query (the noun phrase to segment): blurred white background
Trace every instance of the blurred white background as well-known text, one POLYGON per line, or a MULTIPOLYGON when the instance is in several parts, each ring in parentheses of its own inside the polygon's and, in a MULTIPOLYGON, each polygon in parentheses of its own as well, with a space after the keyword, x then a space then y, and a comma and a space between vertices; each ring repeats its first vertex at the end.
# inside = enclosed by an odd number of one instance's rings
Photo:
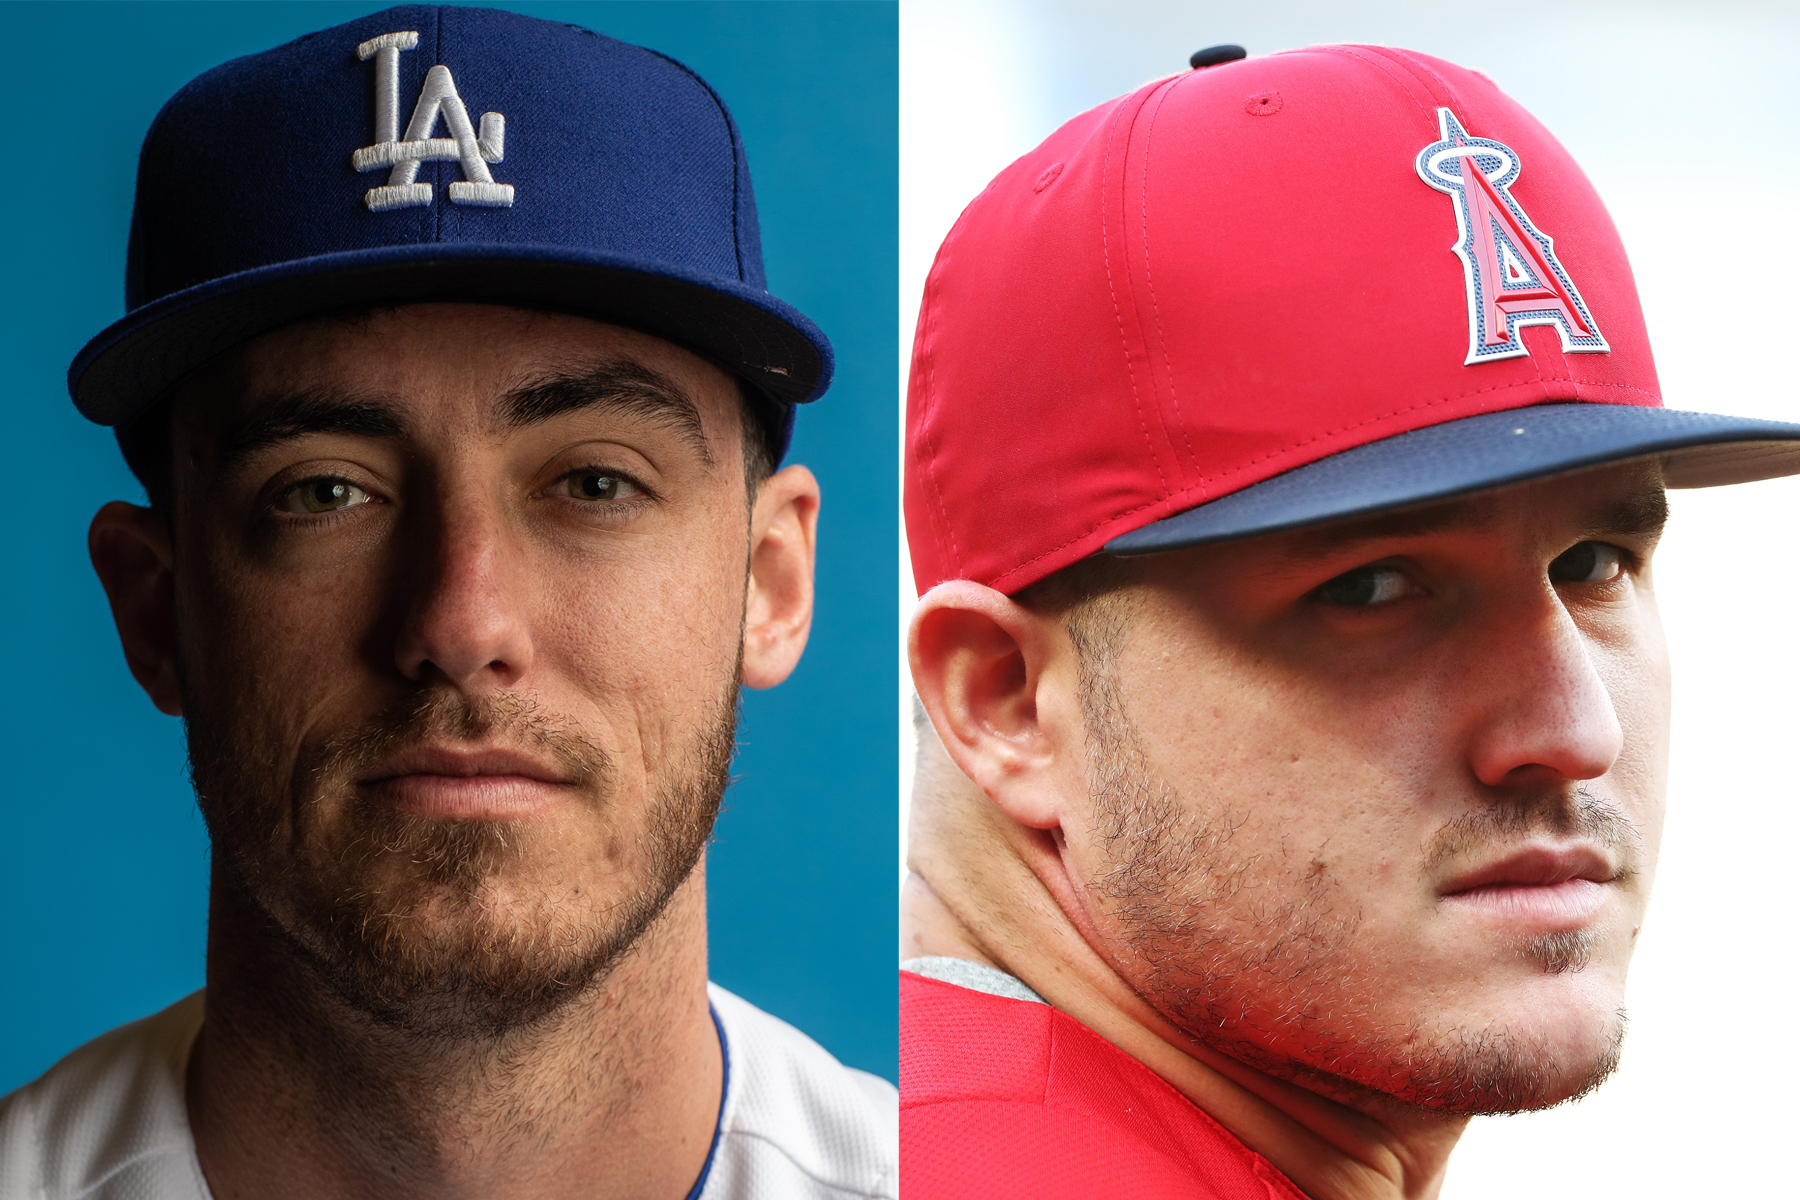
MULTIPOLYGON (((1377 42, 1416 49, 1483 70, 1550 127, 1586 168, 1617 221, 1634 265, 1668 406, 1800 421, 1792 349, 1800 337, 1800 5, 1715 0, 1702 4, 1520 0, 1500 6, 1416 2, 1236 4, 1117 0, 901 0, 900 344, 907 347, 930 258, 959 211, 999 169, 1079 111, 1184 67, 1190 51, 1217 43, 1241 43, 1254 55, 1325 41, 1377 42)), ((1788 1005, 1797 979, 1790 923, 1800 837, 1800 792, 1789 756, 1800 714, 1800 639, 1795 638, 1800 483, 1780 481, 1672 495, 1675 516, 1657 563, 1657 585, 1678 674, 1669 817, 1656 894, 1631 981, 1629 1035, 1621 1073, 1593 1098, 1541 1114, 1475 1121, 1453 1161, 1444 1200, 1577 1196, 1696 1197, 1800 1194, 1785 1146, 1800 1110, 1791 1081, 1797 1058, 1788 1005)), ((902 840, 910 773, 909 682, 901 660, 902 840)), ((914 597, 903 551, 899 603, 902 640, 914 597)))

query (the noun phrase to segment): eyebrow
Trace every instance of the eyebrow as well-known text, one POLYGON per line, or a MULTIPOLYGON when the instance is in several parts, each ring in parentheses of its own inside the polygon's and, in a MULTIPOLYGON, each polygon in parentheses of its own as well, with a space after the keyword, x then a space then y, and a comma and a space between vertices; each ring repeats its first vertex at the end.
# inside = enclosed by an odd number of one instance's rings
MULTIPOLYGON (((1299 531, 1283 557, 1297 560, 1342 553, 1371 541, 1419 537, 1481 526, 1491 518, 1485 494, 1299 531)), ((1593 535, 1650 536, 1660 534, 1669 516, 1668 500, 1660 481, 1641 480, 1633 484, 1629 493, 1598 504, 1583 517, 1582 526, 1593 535)))
POLYGON ((404 425, 391 397, 323 388, 281 393, 259 404, 254 412, 226 426, 217 439, 217 459, 222 470, 236 465, 258 450, 311 434, 338 434, 366 437, 392 437, 401 433, 404 425))
MULTIPOLYGON (((640 419, 674 431, 708 468, 715 464, 698 406, 682 388, 661 372, 627 361, 611 361, 546 372, 508 391, 498 403, 498 419, 503 428, 515 431, 571 412, 600 409, 640 419)), ((255 411, 228 425, 218 437, 217 456, 220 469, 231 469, 259 450, 308 435, 329 434, 388 439, 404 433, 403 409, 391 396, 329 388, 316 388, 280 393, 258 404, 255 411)))
POLYGON ((1659 536, 1667 524, 1670 512, 1665 489, 1659 484, 1638 487, 1632 494, 1608 505, 1595 514, 1593 530, 1598 533, 1613 533, 1635 536, 1659 536))
POLYGON ((1417 537, 1479 526, 1488 519, 1487 506, 1475 499, 1463 499, 1299 530, 1293 537, 1286 558, 1309 558, 1328 553, 1336 553, 1367 542, 1399 538, 1417 537))
POLYGON ((698 405, 686 391, 665 374, 635 362, 614 360, 549 371, 510 391, 501 401, 498 415, 504 427, 518 429, 575 411, 602 410, 642 420, 676 433, 708 468, 715 462, 698 405))

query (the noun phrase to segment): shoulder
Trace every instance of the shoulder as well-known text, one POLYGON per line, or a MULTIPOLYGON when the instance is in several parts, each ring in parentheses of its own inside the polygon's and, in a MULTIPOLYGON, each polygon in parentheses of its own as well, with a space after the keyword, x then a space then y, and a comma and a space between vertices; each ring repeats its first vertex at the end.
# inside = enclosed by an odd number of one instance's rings
POLYGON ((800 1031, 714 984, 708 990, 725 1043, 727 1079, 717 1141, 701 1196, 706 1200, 756 1200, 777 1196, 785 1200, 893 1200, 897 1195, 897 1093, 884 1079, 845 1066, 800 1031))
POLYGON ((900 1065, 904 1163, 909 1200, 945 1200, 978 1194, 988 1200, 1082 1200, 1097 1195, 1128 1195, 1145 1200, 1268 1200, 1295 1195, 1268 1164, 1143 1065, 1065 1014, 1043 1003, 1010 998, 904 972, 900 984, 900 1065))
POLYGON ((37 1080, 0 1099, 0 1195, 35 1200, 122 1200, 127 1197, 155 1196, 162 1200, 201 1200, 206 1194, 187 1120, 183 1087, 187 1058, 203 1014, 202 994, 196 993, 160 1012, 120 1027, 76 1049, 37 1080))

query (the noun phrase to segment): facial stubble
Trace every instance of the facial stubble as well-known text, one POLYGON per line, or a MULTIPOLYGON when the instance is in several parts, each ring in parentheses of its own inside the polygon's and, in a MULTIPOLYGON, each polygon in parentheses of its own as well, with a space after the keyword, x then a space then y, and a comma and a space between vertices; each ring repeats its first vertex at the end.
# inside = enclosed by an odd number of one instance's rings
POLYGON ((274 930, 343 1002, 384 1024, 422 1036, 452 1040, 487 1039, 547 1019, 603 979, 648 932, 704 853, 729 777, 739 708, 734 672, 663 769, 638 821, 622 810, 616 766, 570 720, 541 712, 531 698, 508 692, 474 699, 445 689, 421 693, 315 748, 288 772, 246 731, 191 710, 187 721, 192 775, 219 865, 274 930), (551 759, 572 779, 576 800, 559 824, 535 817, 510 821, 444 820, 409 815, 359 795, 356 781, 386 755, 435 739, 498 743, 551 759), (568 877, 561 855, 596 855, 618 878, 582 883, 568 877))
MULTIPOLYGON (((1274 864, 1233 840, 1250 814, 1180 795, 1158 774, 1125 706, 1116 660, 1127 636, 1132 608, 1128 594, 1113 592, 1087 601, 1072 611, 1066 626, 1077 650, 1089 783, 1103 868, 1091 883, 1143 973, 1134 983, 1149 1002, 1197 1041, 1282 1078, 1314 1078, 1329 1092, 1379 1094, 1422 1108, 1470 1115, 1533 1111, 1590 1093, 1616 1070, 1626 1020, 1622 1009, 1587 1061, 1564 1065, 1544 1046, 1509 1028, 1448 1028, 1425 1015, 1406 1027, 1381 1028, 1369 999, 1345 991, 1345 982, 1357 977, 1351 944, 1359 923, 1355 908, 1336 902, 1328 874, 1317 860, 1300 870, 1274 864), (1306 1062, 1271 1048, 1305 1046, 1306 1062)), ((1527 795, 1439 832, 1426 856, 1444 858, 1537 828, 1581 832, 1622 850, 1628 863, 1639 846, 1636 831, 1617 809, 1582 789, 1573 806, 1527 795)), ((1582 931, 1532 938, 1515 949, 1548 975, 1582 970, 1594 952, 1593 934, 1582 931)))

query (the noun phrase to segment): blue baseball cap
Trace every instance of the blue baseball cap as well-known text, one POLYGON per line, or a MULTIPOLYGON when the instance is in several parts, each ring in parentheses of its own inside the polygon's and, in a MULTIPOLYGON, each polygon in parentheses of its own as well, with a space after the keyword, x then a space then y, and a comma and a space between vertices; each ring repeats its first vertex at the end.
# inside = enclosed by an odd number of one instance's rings
POLYGON ((98 424, 124 424, 213 357, 266 331, 333 310, 447 300, 505 304, 581 315, 651 333, 713 360, 767 399, 774 450, 785 451, 795 405, 817 399, 831 382, 833 351, 817 326, 766 290, 754 196, 741 138, 723 102, 695 73, 665 56, 570 25, 480 8, 401 5, 214 68, 184 87, 160 110, 141 151, 126 275, 126 316, 91 340, 69 367, 69 389, 79 411, 98 424))

